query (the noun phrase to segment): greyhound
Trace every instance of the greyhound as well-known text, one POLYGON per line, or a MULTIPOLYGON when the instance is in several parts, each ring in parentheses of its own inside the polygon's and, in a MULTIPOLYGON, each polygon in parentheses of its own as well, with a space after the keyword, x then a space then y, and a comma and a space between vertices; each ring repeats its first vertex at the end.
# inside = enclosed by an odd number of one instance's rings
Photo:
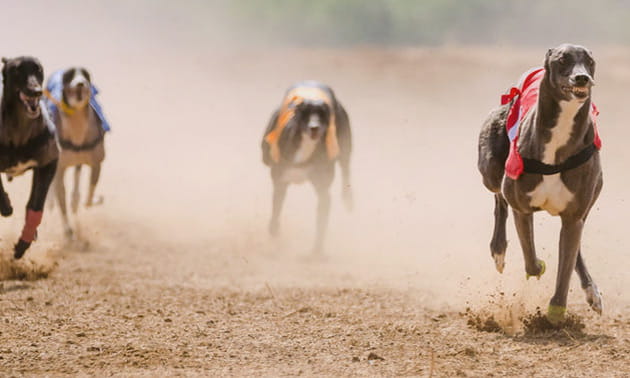
MULTIPOLYGON (((56 171, 59 152, 53 136, 53 126, 46 110, 41 101, 43 78, 44 74, 42 66, 38 60, 32 57, 20 57, 11 59, 3 58, 2 79, 2 98, 0 102, 0 171, 6 174, 9 180, 24 173, 29 169, 33 169, 32 186, 26 210, 26 218, 22 233, 14 247, 14 259, 20 259, 36 238, 37 230, 43 216, 43 209, 48 190, 56 171)), ((3 187, 0 178, 0 215, 7 217, 13 214, 13 209, 9 198, 3 187)))
POLYGON ((289 184, 310 181, 316 190, 318 198, 316 231, 313 253, 321 253, 329 216, 330 202, 329 188, 334 178, 335 162, 339 162, 342 174, 343 196, 344 202, 348 210, 352 210, 352 189, 350 183, 350 161, 352 146, 349 118, 343 106, 337 100, 331 88, 315 81, 305 81, 294 85, 286 92, 282 105, 273 114, 264 135, 262 143, 263 163, 270 167, 273 189, 272 214, 268 229, 272 236, 278 235, 279 227, 279 217, 289 184))
POLYGON ((495 194, 495 223, 490 248, 498 272, 504 271, 506 246, 506 221, 508 214, 508 204, 512 208, 517 231, 524 256, 526 275, 539 277, 545 272, 545 263, 537 258, 534 245, 533 213, 542 210, 561 218, 562 226, 560 234, 559 261, 555 292, 550 302, 546 316, 551 324, 558 325, 564 320, 570 279, 573 269, 577 271, 588 302, 593 310, 600 314, 603 308, 601 294, 586 268, 581 252, 581 235, 588 213, 599 196, 603 183, 599 152, 601 144, 597 130, 596 118, 597 110, 591 102, 592 88, 594 84, 595 62, 590 51, 581 46, 565 44, 548 50, 544 62, 544 68, 532 71, 521 80, 521 87, 512 89, 503 99, 504 105, 492 111, 483 126, 479 138, 478 165, 485 187, 495 194))
POLYGON ((90 75, 85 68, 71 68, 56 72, 49 78, 45 94, 48 99, 48 103, 56 128, 56 137, 61 149, 57 173, 54 180, 54 186, 66 236, 71 239, 74 233, 70 225, 67 212, 65 187, 64 180, 66 170, 70 167, 75 167, 74 174, 74 186, 71 199, 71 208, 73 215, 77 213, 80 199, 79 184, 82 165, 87 165, 91 168, 90 177, 90 184, 85 206, 89 207, 102 203, 102 197, 94 201, 94 195, 96 186, 100 177, 101 165, 105 157, 104 139, 105 133, 109 128, 100 108, 94 97, 97 92, 91 81, 90 75))

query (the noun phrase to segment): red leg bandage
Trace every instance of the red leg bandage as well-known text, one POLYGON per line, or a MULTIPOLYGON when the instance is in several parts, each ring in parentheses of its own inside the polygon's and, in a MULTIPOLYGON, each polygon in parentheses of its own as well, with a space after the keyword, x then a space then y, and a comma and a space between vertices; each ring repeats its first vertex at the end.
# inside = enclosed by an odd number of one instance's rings
POLYGON ((34 241, 37 233, 37 228, 40 224, 43 216, 43 211, 36 211, 28 209, 26 215, 26 219, 25 224, 22 231, 21 240, 30 243, 34 241))

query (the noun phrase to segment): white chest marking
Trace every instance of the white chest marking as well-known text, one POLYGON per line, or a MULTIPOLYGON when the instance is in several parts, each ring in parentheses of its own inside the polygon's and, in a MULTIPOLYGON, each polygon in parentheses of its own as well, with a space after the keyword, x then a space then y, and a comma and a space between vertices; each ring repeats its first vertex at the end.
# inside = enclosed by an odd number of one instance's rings
POLYGON ((19 163, 15 166, 11 167, 6 170, 6 174, 11 177, 14 177, 19 176, 26 172, 27 170, 36 166, 37 166, 37 162, 34 160, 27 160, 29 161, 19 163))
POLYGON ((315 150, 319 141, 318 139, 314 140, 309 136, 307 134, 303 134, 301 140, 300 145, 294 156, 293 162, 297 164, 303 163, 307 161, 311 157, 315 150))
MULTIPOLYGON (((533 191, 527 194, 531 197, 530 204, 533 207, 537 207, 545 210, 552 215, 556 215, 565 210, 567 206, 572 200, 574 196, 564 184, 559 174, 552 175, 543 175, 543 180, 533 191)), ((551 140, 544 146, 543 162, 547 164, 555 164, 556 154, 557 150, 564 146, 570 140, 574 122, 574 118, 583 103, 574 100, 569 102, 565 101, 560 102, 561 111, 556 124, 551 130, 551 140)))
POLYGON ((530 204, 533 207, 544 209, 550 214, 555 216, 564 211, 573 198, 574 196, 563 183, 559 174, 552 175, 543 175, 543 181, 531 192, 527 194, 531 197, 530 204))
POLYGON ((282 177, 282 181, 289 183, 293 183, 298 184, 303 183, 308 177, 308 169, 305 167, 301 167, 297 168, 287 168, 284 172, 282 177))

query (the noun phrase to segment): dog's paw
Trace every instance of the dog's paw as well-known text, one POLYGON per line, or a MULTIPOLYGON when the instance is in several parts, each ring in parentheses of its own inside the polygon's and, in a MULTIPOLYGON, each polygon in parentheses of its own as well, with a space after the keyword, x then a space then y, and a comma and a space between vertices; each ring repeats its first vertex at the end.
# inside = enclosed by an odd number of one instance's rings
POLYGON ((586 299, 588 303, 594 311, 601 315, 603 310, 603 303, 602 296, 597 287, 593 282, 591 285, 587 286, 584 290, 586 295, 586 299))
POLYGON ((504 270, 505 266, 505 253, 501 253, 503 254, 492 254, 495 264, 495 266, 498 272, 502 274, 504 270))
POLYGON ((566 306, 551 305, 550 303, 547 313, 546 317, 549 322, 554 326, 558 326, 565 320, 566 312, 566 306))
POLYGON ((89 208, 95 206, 102 205, 104 202, 104 198, 103 196, 99 196, 95 201, 90 201, 88 200, 85 205, 86 208, 89 208))
POLYGON ((530 277, 535 277, 539 280, 546 270, 546 263, 542 260, 537 258, 536 265, 537 272, 532 272, 526 271, 526 278, 528 281, 530 277))
POLYGON ((25 241, 21 239, 19 239, 18 243, 15 244, 14 249, 14 259, 18 259, 22 258, 28 248, 30 247, 31 243, 25 241))

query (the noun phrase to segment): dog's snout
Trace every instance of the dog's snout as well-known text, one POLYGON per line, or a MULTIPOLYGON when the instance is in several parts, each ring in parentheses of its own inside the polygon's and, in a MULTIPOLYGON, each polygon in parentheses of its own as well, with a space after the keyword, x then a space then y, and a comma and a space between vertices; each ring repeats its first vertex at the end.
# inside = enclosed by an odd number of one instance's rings
POLYGON ((590 82, 591 84, 591 79, 589 75, 583 74, 577 74, 573 79, 575 83, 576 86, 582 87, 588 85, 590 82))

